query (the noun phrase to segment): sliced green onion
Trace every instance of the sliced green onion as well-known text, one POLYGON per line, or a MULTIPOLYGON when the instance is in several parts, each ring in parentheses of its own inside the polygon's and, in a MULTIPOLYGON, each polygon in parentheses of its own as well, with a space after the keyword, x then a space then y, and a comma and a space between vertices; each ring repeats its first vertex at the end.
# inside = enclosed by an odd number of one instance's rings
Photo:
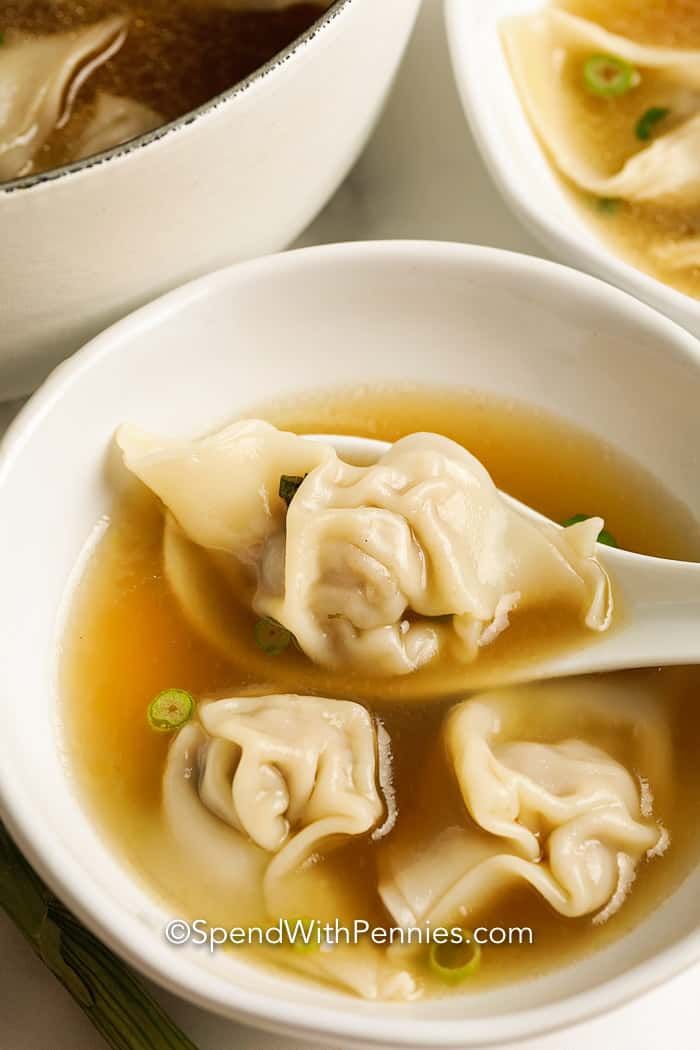
POLYGON ((189 692, 179 689, 168 689, 158 694, 150 704, 148 710, 148 720, 151 727, 159 731, 168 732, 180 728, 191 718, 195 704, 194 699, 189 692))
POLYGON ((307 938, 301 935, 296 937, 291 945, 291 949, 301 954, 313 952, 320 948, 318 932, 319 920, 307 917, 296 917, 286 920, 289 931, 294 932, 299 923, 307 938))
POLYGON ((583 77, 586 88, 592 93, 601 97, 615 97, 623 95, 635 84, 636 70, 631 64, 616 56, 604 54, 597 54, 588 58, 583 67, 583 77))
POLYGON ((292 640, 292 633, 274 620, 269 618, 264 618, 257 621, 254 628, 254 634, 255 642, 261 650, 269 655, 277 655, 287 649, 292 640))
POLYGON ((458 943, 451 943, 439 944, 432 941, 429 952, 429 966, 432 972, 445 983, 456 984, 472 976, 478 971, 481 961, 481 946, 474 941, 472 932, 464 929, 462 940, 458 943))
POLYGON ((643 141, 649 140, 655 125, 667 117, 670 113, 670 109, 665 107, 650 107, 640 118, 635 127, 635 133, 637 138, 643 141))
MULTIPOLYGON (((612 533, 604 528, 598 533, 597 542, 613 547, 618 547, 619 545, 612 533)), ((590 519, 593 515, 581 514, 577 514, 562 522, 564 528, 571 526, 590 519)))
POLYGON ((619 198, 602 197, 597 199, 597 204, 598 210, 606 214, 613 214, 617 212, 621 202, 619 198))
POLYGON ((282 475, 280 478, 278 493, 288 507, 306 476, 290 475, 282 475))

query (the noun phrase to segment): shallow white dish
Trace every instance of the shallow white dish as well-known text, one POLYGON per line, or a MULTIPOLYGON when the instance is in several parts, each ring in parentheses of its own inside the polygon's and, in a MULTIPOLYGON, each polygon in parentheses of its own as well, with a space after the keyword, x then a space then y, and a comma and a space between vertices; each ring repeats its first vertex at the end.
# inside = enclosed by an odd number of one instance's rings
POLYGON ((344 178, 361 151, 383 103, 413 27, 420 0, 335 0, 317 23, 261 69, 193 112, 130 142, 68 166, 0 185, 0 402, 32 391, 57 362, 106 326, 167 289, 229 263, 282 249, 302 231, 344 178))
POLYGON ((510 208, 551 253, 561 261, 608 280, 673 318, 696 335, 700 335, 700 302, 674 289, 637 269, 618 255, 597 234, 592 224, 588 224, 549 163, 521 105, 500 38, 499 27, 504 18, 541 9, 547 0, 493 0, 489 3, 466 3, 462 0, 444 0, 449 43, 455 77, 473 136, 492 177, 510 208))
POLYGON ((60 896, 117 951, 162 985, 216 1012, 327 1046, 473 1047, 497 1044, 572 1023, 636 996, 700 958, 700 869, 633 933, 586 960, 548 976, 481 995, 402 1005, 371 1004, 251 968, 227 954, 214 957, 168 946, 161 933, 170 913, 153 899, 113 855, 75 796, 62 753, 57 716, 56 659, 65 600, 78 558, 96 522, 109 511, 111 494, 104 466, 114 429, 125 418, 181 434, 201 431, 276 393, 390 381, 470 387, 523 400, 557 412, 631 451, 699 516, 700 350, 695 339, 661 316, 601 282, 550 263, 488 249, 446 244, 399 242, 333 246, 263 259, 220 272, 174 292, 118 324, 58 369, 11 426, 0 453, 0 570, 6 612, 0 637, 0 702, 5 730, 0 738, 0 800, 3 816, 28 856, 60 896))

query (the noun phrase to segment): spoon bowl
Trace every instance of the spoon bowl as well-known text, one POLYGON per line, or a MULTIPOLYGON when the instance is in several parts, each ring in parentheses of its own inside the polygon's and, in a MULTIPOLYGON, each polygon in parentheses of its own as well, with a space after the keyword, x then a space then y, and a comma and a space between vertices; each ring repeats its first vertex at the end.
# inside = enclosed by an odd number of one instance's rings
MULTIPOLYGON (((593 642, 517 667, 515 674, 509 669, 507 676, 509 682, 645 667, 700 663, 700 564, 646 556, 598 543, 596 555, 611 579, 618 617, 613 629, 593 642)), ((310 439, 332 445, 342 459, 361 464, 373 463, 391 448, 390 443, 378 440, 350 435, 317 434, 306 436, 310 439)), ((563 528, 537 511, 502 491, 501 498, 516 512, 536 523, 563 528)))

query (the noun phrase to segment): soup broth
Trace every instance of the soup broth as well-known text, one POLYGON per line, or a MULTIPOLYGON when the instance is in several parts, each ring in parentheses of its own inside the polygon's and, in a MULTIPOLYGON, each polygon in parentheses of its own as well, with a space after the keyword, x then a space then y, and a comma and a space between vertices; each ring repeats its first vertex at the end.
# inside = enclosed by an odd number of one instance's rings
MULTIPOLYGON (((8 46, 21 34, 33 38, 76 31, 118 14, 128 19, 124 41, 107 61, 98 65, 82 82, 74 97, 65 97, 55 128, 33 158, 29 170, 14 173, 20 175, 55 168, 78 158, 85 133, 95 118, 100 97, 108 96, 132 100, 156 114, 158 123, 167 123, 198 107, 249 76, 309 28, 320 16, 329 3, 298 2, 278 9, 265 8, 265 0, 256 7, 248 3, 195 0, 83 0, 0 0, 0 29, 8 46)), ((101 148, 124 141, 119 136, 101 148)), ((0 118, 0 139, 3 130, 0 118)))
MULTIPOLYGON (((287 656, 267 656, 263 673, 259 663, 234 662, 212 649, 189 627, 163 575, 163 509, 146 491, 129 489, 120 497, 76 593, 65 639, 63 679, 66 744, 80 791, 110 843, 175 915, 229 928, 264 922, 255 886, 231 886, 197 879, 195 858, 178 844, 162 818, 161 786, 170 738, 148 726, 145 713, 152 696, 174 685, 201 698, 295 692, 359 698, 382 727, 392 774, 381 777, 388 808, 383 827, 325 852, 288 878, 286 915, 347 922, 359 917, 384 928, 393 925, 377 892, 377 875, 391 846, 414 850, 442 829, 470 827, 442 742, 442 728, 451 703, 405 697, 385 679, 344 680, 340 674, 316 691, 301 671, 292 689, 287 656)), ((481 459, 500 486, 558 521, 582 510, 601 514, 623 547, 651 554, 691 559, 700 555, 700 531, 685 509, 642 469, 610 447, 560 421, 514 404, 444 391, 362 390, 272 403, 254 413, 300 433, 337 431, 395 440, 409 432, 436 430, 462 443, 481 459)), ((696 702, 700 670, 688 668, 599 676, 574 686, 586 690, 612 684, 633 699, 642 691, 662 700, 670 727, 672 777, 656 794, 655 815, 670 833, 671 845, 663 857, 641 861, 632 893, 607 922, 561 916, 530 888, 514 888, 476 916, 485 927, 531 927, 535 943, 483 947, 480 970, 458 988, 460 992, 537 975, 599 948, 630 929, 680 882, 697 857, 694 808, 700 781, 697 759, 700 725, 696 702)), ((548 741, 579 735, 624 763, 635 764, 622 733, 591 727, 564 685, 559 713, 554 720, 540 690, 553 685, 523 687, 516 695, 517 718, 525 740, 548 741)), ((287 966, 313 975, 314 956, 290 948, 235 948, 270 967, 287 966)), ((424 994, 441 994, 450 989, 429 968, 425 949, 400 956, 424 994)))

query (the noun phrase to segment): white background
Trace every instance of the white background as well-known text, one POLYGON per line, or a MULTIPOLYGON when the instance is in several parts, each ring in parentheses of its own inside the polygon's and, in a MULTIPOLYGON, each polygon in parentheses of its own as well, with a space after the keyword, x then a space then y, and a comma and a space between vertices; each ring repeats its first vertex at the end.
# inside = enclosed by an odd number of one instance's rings
MULTIPOLYGON (((530 237, 507 213, 474 152, 453 83, 442 22, 442 0, 426 0, 405 62, 381 122, 362 159, 331 203, 300 239, 300 244, 379 238, 408 237, 466 241, 543 254, 530 237)), ((36 959, 6 918, 0 915, 0 1045, 3 1050, 102 1050, 104 1044, 64 990, 36 959)), ((567 1032, 519 1044, 520 1050, 683 1050, 700 1047, 700 968, 696 968, 647 997, 605 1018, 567 1032)), ((201 1050, 307 1050, 307 1045, 235 1026, 158 991, 157 995, 201 1050)), ((0 430, 9 421, 11 410, 0 406, 0 430)))

